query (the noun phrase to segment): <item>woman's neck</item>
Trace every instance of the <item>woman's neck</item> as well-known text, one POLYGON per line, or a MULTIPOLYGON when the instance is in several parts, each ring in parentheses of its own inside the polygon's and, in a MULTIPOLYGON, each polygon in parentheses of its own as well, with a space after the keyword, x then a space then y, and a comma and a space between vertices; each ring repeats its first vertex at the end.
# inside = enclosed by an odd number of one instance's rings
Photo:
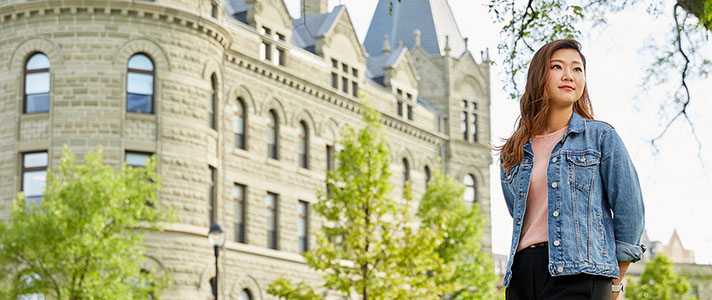
POLYGON ((545 130, 542 134, 546 134, 554 132, 568 125, 572 115, 573 110, 573 106, 567 106, 569 107, 558 109, 550 109, 548 115, 547 122, 545 130))

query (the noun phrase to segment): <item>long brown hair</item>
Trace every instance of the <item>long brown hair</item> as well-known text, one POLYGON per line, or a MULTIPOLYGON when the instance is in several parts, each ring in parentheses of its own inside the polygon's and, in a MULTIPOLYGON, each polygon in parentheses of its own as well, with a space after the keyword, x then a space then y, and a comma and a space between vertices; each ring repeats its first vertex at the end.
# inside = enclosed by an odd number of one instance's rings
MULTIPOLYGON (((581 57, 585 73, 586 67, 586 61, 584 56, 581 52, 581 46, 578 41, 571 39, 562 39, 544 44, 534 55, 529 66, 525 90, 520 100, 520 115, 517 128, 510 138, 506 140, 504 145, 495 149, 502 151, 500 155, 503 159, 501 167, 507 170, 519 164, 523 157, 523 148, 525 144, 531 137, 544 131, 546 126, 549 109, 549 96, 546 90, 546 85, 548 80, 549 66, 550 59, 557 50, 566 49, 572 49, 577 51, 581 57)), ((593 111, 586 85, 581 96, 574 104, 572 109, 585 119, 593 119, 593 111)))

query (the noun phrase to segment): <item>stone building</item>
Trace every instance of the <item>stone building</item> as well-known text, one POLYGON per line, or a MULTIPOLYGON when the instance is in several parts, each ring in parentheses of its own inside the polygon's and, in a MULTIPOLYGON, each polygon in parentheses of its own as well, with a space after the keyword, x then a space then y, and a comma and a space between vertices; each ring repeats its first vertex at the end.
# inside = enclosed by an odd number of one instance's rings
MULTIPOLYGON (((146 236, 147 264, 170 272, 174 285, 163 295, 167 299, 210 299, 209 281, 214 273, 212 250, 207 241, 208 224, 219 222, 229 236, 221 256, 220 296, 229 299, 271 299, 265 288, 280 275, 313 282, 318 279, 299 254, 315 242, 312 234, 321 221, 310 213, 309 205, 317 200, 314 192, 324 185, 325 173, 332 165, 341 128, 361 124, 362 93, 382 115, 386 138, 392 151, 393 197, 400 195, 403 180, 410 180, 416 199, 422 194, 431 172, 438 168, 467 184, 466 201, 477 201, 489 217, 490 107, 489 58, 484 55, 476 61, 458 29, 446 0, 410 0, 394 5, 390 15, 388 0, 380 0, 364 44, 359 43, 346 7, 338 5, 329 12, 326 0, 303 0, 304 16, 293 20, 282 0, 3 0, 0 5, 0 123, 0 217, 7 218, 16 193, 23 191, 30 201, 41 202, 46 169, 57 165, 64 143, 79 157, 102 144, 106 162, 118 167, 123 162, 140 166, 149 155, 156 154, 164 188, 159 195, 160 203, 176 208, 177 222, 168 225, 163 233, 146 236)), ((482 244, 491 252, 490 225, 482 244)))

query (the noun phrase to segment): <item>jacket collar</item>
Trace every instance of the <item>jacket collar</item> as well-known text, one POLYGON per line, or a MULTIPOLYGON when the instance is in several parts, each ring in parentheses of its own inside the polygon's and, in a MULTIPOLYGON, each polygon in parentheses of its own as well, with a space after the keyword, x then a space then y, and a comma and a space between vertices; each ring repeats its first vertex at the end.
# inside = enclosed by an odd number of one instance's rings
MULTIPOLYGON (((572 133, 580 133, 586 130, 586 123, 584 119, 573 110, 569 123, 567 131, 562 138, 563 141, 572 133)), ((533 156, 533 151, 531 147, 531 139, 525 143, 523 148, 524 152, 526 152, 533 156)))

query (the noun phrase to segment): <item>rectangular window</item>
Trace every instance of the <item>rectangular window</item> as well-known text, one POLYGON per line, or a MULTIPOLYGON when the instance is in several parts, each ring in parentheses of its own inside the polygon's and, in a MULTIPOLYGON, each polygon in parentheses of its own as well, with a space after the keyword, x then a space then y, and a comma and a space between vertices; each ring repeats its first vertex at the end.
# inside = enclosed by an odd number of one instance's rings
POLYGON ((48 159, 48 153, 45 151, 42 152, 26 153, 22 153, 22 191, 26 197, 25 201, 25 205, 28 206, 32 204, 39 206, 41 204, 46 182, 48 159))
POLYGON ((354 97, 358 97, 358 83, 354 81, 352 81, 352 94, 354 97))
POLYGON ((338 74, 336 73, 331 73, 331 86, 336 89, 338 89, 338 74))
POLYGON ((326 145, 326 169, 330 171, 330 170, 334 170, 334 147, 331 145, 326 145))
POLYGON ((213 18, 217 18, 218 10, 218 8, 216 4, 214 3, 212 3, 211 8, 211 15, 213 18))
POLYGON ((467 123, 468 113, 466 112, 462 112, 461 117, 461 128, 463 135, 464 140, 468 140, 468 134, 469 136, 468 129, 468 121, 467 123))
POLYGON ((299 243, 299 252, 302 253, 306 252, 309 248, 309 242, 308 244, 309 234, 309 203, 300 200, 298 204, 298 225, 297 227, 299 243))
POLYGON ((403 116, 403 102, 401 101, 397 101, 397 112, 398 116, 403 116))
POLYGON ((471 104, 471 110, 477 110, 477 103, 473 102, 471 104))
POLYGON ((216 223, 216 209, 217 205, 216 184, 216 170, 213 166, 209 166, 209 173, 208 175, 210 180, 208 189, 209 209, 209 224, 213 224, 216 223))
POLYGON ((264 60, 271 61, 272 59, 272 49, 271 44, 263 42, 264 48, 265 48, 264 53, 264 60))
POLYGON ((244 185, 236 183, 233 190, 234 208, 233 214, 235 237, 235 241, 241 243, 246 243, 245 234, 245 222, 246 192, 246 188, 244 185))
POLYGON ((478 141, 477 128, 477 114, 473 113, 471 116, 470 125, 471 123, 470 130, 472 133, 474 143, 478 141))
POLYGON ((285 66, 286 65, 285 56, 285 50, 280 48, 277 48, 277 53, 276 51, 277 57, 277 58, 275 61, 275 65, 285 66))
POLYGON ((342 71, 348 73, 349 69, 349 66, 347 64, 343 63, 342 64, 342 71))
POLYGON ((281 41, 285 41, 285 35, 281 34, 282 33, 278 33, 276 34, 278 39, 281 41))
POLYGON ((408 93, 406 93, 406 97, 408 100, 412 100, 413 99, 412 94, 408 93))
POLYGON ((271 249, 278 249, 278 195, 274 193, 268 192, 266 199, 267 214, 266 218, 267 226, 267 247, 271 249))
POLYGON ((358 77, 358 70, 356 68, 352 68, 352 74, 354 77, 358 77))
POLYGON ((271 29, 267 27, 264 27, 263 25, 261 32, 262 34, 270 36, 271 34, 271 29))
POLYGON ((142 167, 146 166, 149 159, 152 154, 153 153, 140 152, 126 151, 125 156, 125 161, 128 166, 135 167, 142 167))
POLYGON ((332 63, 332 67, 334 68, 338 68, 338 61, 335 59, 331 59, 332 63))
POLYGON ((403 91, 401 89, 397 89, 397 95, 402 97, 403 95, 403 91))
POLYGON ((344 77, 342 77, 342 90, 344 93, 348 93, 348 90, 349 82, 348 78, 344 77))
POLYGON ((413 120, 413 106, 409 105, 407 105, 407 116, 408 120, 413 120))
POLYGON ((466 100, 462 100, 461 106, 464 110, 465 109, 468 107, 468 102, 466 100))

